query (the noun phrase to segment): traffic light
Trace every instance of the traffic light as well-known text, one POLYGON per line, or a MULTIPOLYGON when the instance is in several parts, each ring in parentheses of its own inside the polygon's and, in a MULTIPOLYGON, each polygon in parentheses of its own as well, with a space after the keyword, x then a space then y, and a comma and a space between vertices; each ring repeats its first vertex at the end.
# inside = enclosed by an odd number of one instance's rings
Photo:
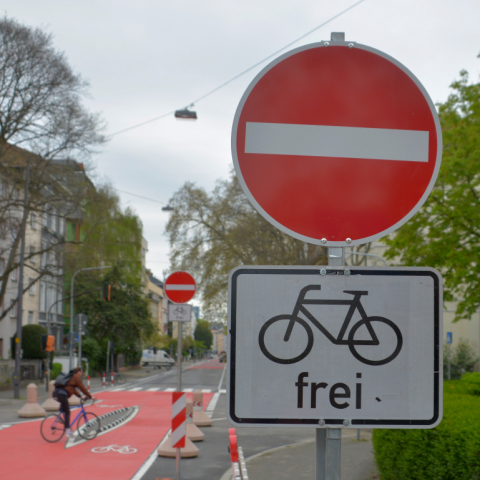
POLYGON ((110 301, 111 293, 111 285, 107 282, 104 283, 103 294, 103 299, 107 301, 110 301))

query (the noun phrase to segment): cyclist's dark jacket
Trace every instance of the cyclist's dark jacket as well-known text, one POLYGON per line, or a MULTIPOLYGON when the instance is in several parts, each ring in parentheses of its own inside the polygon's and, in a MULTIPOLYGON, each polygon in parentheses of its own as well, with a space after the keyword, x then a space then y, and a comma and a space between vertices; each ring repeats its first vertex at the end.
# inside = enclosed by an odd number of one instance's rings
POLYGON ((65 387, 60 387, 67 391, 68 397, 70 397, 74 394, 79 397, 82 395, 79 395, 76 389, 80 389, 84 395, 85 395, 89 398, 91 398, 91 396, 89 392, 80 379, 76 379, 75 376, 67 383, 69 384, 65 387))

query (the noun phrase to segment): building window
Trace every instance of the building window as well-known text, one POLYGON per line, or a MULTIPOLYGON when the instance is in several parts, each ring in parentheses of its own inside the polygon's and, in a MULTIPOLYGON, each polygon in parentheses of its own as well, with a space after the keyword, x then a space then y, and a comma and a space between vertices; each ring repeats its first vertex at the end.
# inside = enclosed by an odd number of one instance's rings
POLYGON ((30 260, 29 258, 30 263, 34 265, 36 263, 35 252, 35 247, 31 245, 30 247, 29 245, 29 252, 30 260))
POLYGON ((63 312, 63 304, 61 300, 62 300, 62 290, 58 290, 57 293, 57 302, 58 300, 57 307, 57 313, 62 314, 63 312))
POLYGON ((0 259, 0 275, 3 275, 5 270, 5 261, 2 257, 2 259, 0 259))
POLYGON ((45 284, 41 282, 40 287, 39 293, 40 297, 40 302, 39 307, 40 305, 40 311, 45 312, 46 310, 45 288, 45 284))
POLYGON ((18 269, 16 268, 12 270, 11 275, 11 280, 13 281, 17 281, 18 277, 18 269))
POLYGON ((46 244, 44 243, 41 244, 41 249, 42 253, 40 255, 40 267, 43 268, 46 266, 47 253, 43 251, 46 249, 46 244))
POLYGON ((29 288, 29 294, 31 295, 35 295, 35 291, 36 291, 35 287, 35 283, 33 283, 33 279, 29 278, 29 283, 30 287, 29 288))
POLYGON ((36 226, 37 222, 36 214, 32 213, 30 216, 30 227, 34 230, 36 230, 36 226))
POLYGON ((28 311, 28 324, 30 325, 34 323, 34 312, 32 311, 28 311))
MULTIPOLYGON (((11 308, 10 312, 10 316, 12 317, 16 317, 17 315, 17 304, 16 304, 12 307, 14 308, 11 308)), ((11 300, 11 306, 14 302, 14 300, 11 300)))

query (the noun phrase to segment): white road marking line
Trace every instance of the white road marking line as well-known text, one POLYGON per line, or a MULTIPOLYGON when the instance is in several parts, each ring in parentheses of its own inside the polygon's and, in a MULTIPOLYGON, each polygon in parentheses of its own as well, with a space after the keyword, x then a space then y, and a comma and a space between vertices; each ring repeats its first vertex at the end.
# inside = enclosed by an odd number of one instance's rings
POLYGON ((245 153, 308 156, 368 159, 399 161, 428 162, 429 132, 425 131, 375 128, 346 127, 333 126, 246 122, 245 153))
POLYGON ((206 413, 211 417, 212 416, 219 398, 220 396, 220 392, 216 392, 212 397, 206 409, 206 413))
POLYGON ((162 440, 149 457, 137 472, 130 480, 141 480, 158 457, 158 449, 167 439, 172 429, 169 429, 162 440))
POLYGON ((227 393, 226 389, 220 389, 219 392, 221 394, 226 394, 227 393))
POLYGON ((225 366, 222 373, 220 381, 218 385, 217 391, 219 391, 221 388, 223 381, 226 371, 226 366, 225 366))
POLYGON ((151 392, 155 391, 159 391, 161 389, 159 388, 152 388, 145 390, 151 392))
POLYGON ((134 387, 136 388, 132 388, 127 391, 133 392, 143 390, 143 387, 134 387))
POLYGON ((210 389, 202 389, 202 393, 211 393, 212 390, 210 389))
POLYGON ((124 391, 128 388, 124 387, 118 387, 120 388, 115 388, 107 391, 114 392, 124 391))
POLYGON ((194 389, 192 388, 186 388, 181 391, 188 393, 194 392, 193 391, 194 389))
POLYGON ((165 392, 175 392, 176 390, 176 388, 169 388, 165 389, 165 392))

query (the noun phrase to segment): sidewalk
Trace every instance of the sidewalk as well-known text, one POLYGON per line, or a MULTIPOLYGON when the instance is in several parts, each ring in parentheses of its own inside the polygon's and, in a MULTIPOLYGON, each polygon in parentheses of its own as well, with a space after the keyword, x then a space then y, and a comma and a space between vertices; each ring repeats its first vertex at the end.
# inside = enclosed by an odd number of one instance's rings
MULTIPOLYGON (((267 478, 278 480, 315 480, 315 441, 311 440, 306 442, 289 445, 266 451, 246 459, 248 475, 250 480, 263 480, 267 478)), ((372 480, 380 478, 375 465, 371 440, 372 435, 371 431, 361 430, 360 441, 357 441, 356 429, 343 429, 342 434, 341 473, 341 480, 372 480)))

